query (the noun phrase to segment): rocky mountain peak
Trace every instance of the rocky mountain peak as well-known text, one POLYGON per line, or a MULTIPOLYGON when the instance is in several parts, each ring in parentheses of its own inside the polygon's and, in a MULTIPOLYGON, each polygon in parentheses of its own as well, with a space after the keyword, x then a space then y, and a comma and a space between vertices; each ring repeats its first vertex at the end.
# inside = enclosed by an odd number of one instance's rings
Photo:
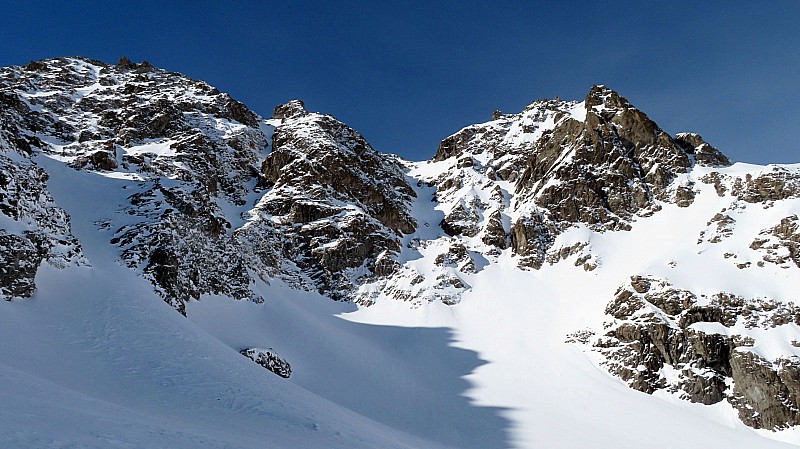
POLYGON ((345 299, 358 284, 378 272, 388 274, 386 263, 401 250, 400 236, 414 231, 417 223, 409 210, 415 194, 405 175, 405 169, 397 158, 380 153, 371 147, 361 134, 329 115, 307 112, 299 100, 277 107, 275 116, 266 123, 274 127, 271 151, 261 164, 261 172, 268 182, 268 189, 253 211, 259 219, 250 224, 246 232, 257 233, 263 228, 275 229, 286 237, 286 255, 312 284, 316 288, 338 299, 345 299))
POLYGON ((144 73, 156 69, 152 64, 147 61, 143 61, 139 63, 135 63, 126 57, 124 56, 120 58, 115 67, 120 70, 135 71, 139 73, 144 73))
MULTIPOLYGON (((463 189, 468 172, 479 172, 481 189, 508 188, 504 183, 510 183, 515 198, 507 207, 520 213, 507 231, 511 247, 525 265, 538 268, 544 260, 547 250, 558 233, 577 224, 585 224, 596 230, 628 229, 636 216, 646 216, 660 209, 659 202, 691 202, 690 187, 673 185, 673 179, 691 169, 696 151, 682 144, 665 132, 645 114, 616 92, 603 85, 594 85, 583 102, 554 99, 537 100, 517 114, 495 114, 490 122, 468 126, 442 141, 433 160, 440 163, 454 158, 457 170, 443 174, 439 180, 437 197, 455 199, 463 189)), ((479 234, 480 215, 471 204, 486 204, 486 200, 479 201, 465 198, 444 220, 443 228, 452 235, 468 230, 468 234, 479 234)), ((700 153, 710 155, 713 147, 704 146, 700 153)), ((488 240, 502 243, 503 239, 494 237, 488 240)))
POLYGON ((585 98, 585 103, 587 110, 597 107, 601 107, 613 109, 625 109, 634 108, 628 100, 612 89, 604 85, 593 85, 585 98))
POLYGON ((305 108, 304 101, 297 99, 288 102, 284 104, 276 106, 274 110, 272 118, 275 119, 282 119, 291 118, 299 116, 305 115, 309 112, 305 108))

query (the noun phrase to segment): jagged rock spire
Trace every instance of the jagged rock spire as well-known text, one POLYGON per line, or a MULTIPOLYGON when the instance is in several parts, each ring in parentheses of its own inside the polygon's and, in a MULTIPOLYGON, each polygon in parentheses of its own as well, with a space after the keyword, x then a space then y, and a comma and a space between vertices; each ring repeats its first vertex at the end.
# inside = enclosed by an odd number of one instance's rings
POLYGON ((296 117, 305 115, 309 112, 305 108, 303 100, 295 99, 283 104, 275 107, 272 118, 275 119, 283 119, 296 117))
POLYGON ((704 166, 716 167, 731 166, 731 160, 716 148, 705 141, 699 134, 693 133, 678 133, 675 137, 676 142, 688 153, 694 155, 697 163, 704 166))

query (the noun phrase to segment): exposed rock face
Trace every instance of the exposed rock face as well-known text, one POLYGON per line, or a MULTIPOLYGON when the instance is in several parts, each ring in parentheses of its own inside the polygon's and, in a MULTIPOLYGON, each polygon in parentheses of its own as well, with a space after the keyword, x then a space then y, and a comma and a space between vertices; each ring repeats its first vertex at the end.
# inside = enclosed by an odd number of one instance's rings
POLYGON ((688 153, 694 155, 696 161, 699 165, 713 167, 722 167, 731 165, 731 161, 717 149, 708 143, 699 135, 695 133, 678 133, 675 138, 676 142, 688 153))
POLYGON ((240 353, 246 357, 252 360, 266 369, 283 378, 289 378, 292 373, 291 365, 284 359, 277 356, 272 348, 267 349, 251 348, 245 348, 240 350, 240 353))
POLYGON ((233 238, 226 231, 232 226, 219 205, 243 206, 260 176, 257 170, 268 145, 268 136, 258 129, 257 116, 240 103, 202 82, 158 69, 145 62, 137 64, 124 58, 115 66, 80 58, 60 58, 38 62, 32 66, 6 68, 0 74, 4 88, 22 104, 30 107, 30 112, 16 122, 29 145, 76 168, 102 172, 113 171, 123 178, 142 181, 138 190, 130 195, 129 214, 141 218, 136 224, 123 224, 117 228, 113 242, 121 247, 123 261, 132 268, 142 269, 170 304, 182 311, 185 302, 204 293, 217 293, 239 298, 256 299, 248 288, 251 280, 233 238), (46 144, 37 136, 48 136, 46 144))
POLYGON ((455 268, 466 273, 476 273, 477 271, 474 260, 470 256, 465 246, 458 242, 453 242, 445 253, 440 253, 435 259, 434 263, 438 266, 455 268))
MULTIPOLYGON (((3 146, 24 157, 3 163, 5 197, 14 202, 45 192, 45 174, 27 157, 41 153, 64 162, 76 169, 95 171, 130 181, 128 203, 116 213, 129 218, 109 221, 101 225, 115 229, 112 243, 120 247, 122 261, 131 268, 143 271, 167 302, 183 313, 186 301, 210 294, 261 301, 251 288, 256 279, 283 278, 302 288, 319 288, 338 298, 346 298, 352 279, 371 275, 379 254, 399 248, 399 234, 411 232, 416 225, 407 208, 414 192, 406 182, 403 168, 393 157, 379 154, 356 132, 331 117, 307 112, 299 100, 277 107, 274 120, 266 121, 242 104, 205 83, 123 58, 116 66, 82 58, 59 58, 0 70, 4 105, 2 125, 3 146)), ((29 295, 33 288, 33 276, 40 260, 56 261, 56 252, 77 252, 79 247, 69 235, 67 214, 52 208, 40 214, 39 220, 52 220, 57 243, 20 232, 16 237, 6 237, 3 256, 15 274, 2 279, 10 296, 29 295)), ((9 202, 1 211, 7 215, 20 208, 9 202)))
POLYGON ((756 177, 748 174, 743 178, 736 178, 733 183, 732 190, 732 194, 749 203, 759 203, 776 201, 800 197, 800 176, 795 172, 789 170, 783 167, 775 166, 772 171, 764 173, 756 177))
MULTIPOLYGON (((129 197, 131 205, 127 213, 140 219, 138 223, 120 227, 111 241, 122 249, 121 258, 132 269, 141 268, 146 276, 150 278, 168 303, 183 313, 186 302, 209 293, 227 295, 234 298, 261 301, 250 289, 251 277, 248 271, 248 265, 260 269, 257 273, 267 273, 268 269, 251 262, 244 256, 249 254, 239 248, 247 243, 235 232, 229 235, 226 231, 230 225, 222 215, 212 197, 202 189, 193 190, 180 185, 167 188, 157 180, 142 185, 142 189, 129 197)), ((275 264, 274 249, 263 258, 275 264)))
POLYGON ((784 304, 764 299, 747 299, 722 292, 711 297, 698 297, 690 291, 678 289, 661 279, 633 275, 629 284, 621 286, 605 311, 614 320, 608 323, 603 335, 592 340, 593 349, 604 355, 604 366, 613 374, 626 381, 632 388, 649 393, 662 389, 679 393, 690 401, 711 404, 727 400, 737 409, 742 420, 752 427, 774 429, 800 424, 798 401, 800 397, 800 384, 797 377, 800 361, 795 355, 769 360, 757 353, 758 338, 763 338, 763 332, 780 332, 782 326, 800 325, 800 308, 791 303, 784 304))
MULTIPOLYGON (((86 265, 80 245, 71 232, 69 216, 56 204, 47 188, 48 174, 29 159, 41 141, 35 134, 24 127, 25 121, 30 120, 35 130, 41 125, 36 118, 37 114, 31 104, 18 96, 4 84, 0 85, 0 167, 0 298, 7 300, 17 297, 30 297, 35 291, 35 277, 39 267, 44 261, 60 269, 73 264, 86 265)), ((6 79, 0 70, 0 79, 6 79)))
POLYGON ((732 376, 736 381, 730 401, 739 411, 739 416, 745 424, 756 428, 779 429, 798 424, 800 418, 800 359, 779 359, 771 362, 751 352, 736 352, 731 359, 732 376))
POLYGON ((672 139, 644 114, 615 92, 595 85, 585 100, 586 117, 583 123, 568 120, 560 123, 538 143, 536 156, 529 159, 518 190, 530 189, 537 193, 536 205, 550 210, 549 217, 555 221, 581 222, 615 228, 619 219, 625 219, 649 206, 654 198, 662 198, 667 187, 677 173, 685 172, 690 165, 688 156, 672 139), (543 188, 539 185, 552 179, 560 181, 543 188), (553 177, 545 176, 552 171, 553 177))
POLYGON ((273 118, 282 120, 284 119, 304 116, 308 114, 304 104, 301 100, 292 100, 285 104, 276 106, 273 113, 273 118))
POLYGON ((44 261, 60 269, 70 265, 86 265, 79 242, 71 233, 69 217, 64 211, 56 205, 47 188, 47 174, 40 168, 28 160, 21 154, 10 152, 5 155, 0 154, 0 298, 7 300, 17 297, 30 297, 36 289, 34 280, 39 267, 44 261))
POLYGON ((751 244, 749 248, 763 252, 763 261, 776 264, 788 269, 790 262, 800 268, 800 221, 797 215, 793 215, 782 219, 779 224, 769 229, 762 230, 757 238, 751 244))
MULTIPOLYGON (((619 94, 603 86, 594 86, 582 103, 557 100, 538 100, 518 114, 505 114, 495 111, 490 122, 468 126, 442 141, 433 160, 425 166, 411 166, 421 173, 419 184, 436 187, 434 199, 443 215, 439 225, 444 233, 460 242, 470 251, 494 257, 510 246, 521 268, 537 268, 573 257, 575 265, 590 271, 599 267, 599 260, 585 241, 563 246, 556 245, 559 236, 569 229, 584 226, 595 232, 629 230, 637 218, 650 216, 667 204, 690 207, 700 189, 688 174, 695 163, 704 167, 729 165, 727 158, 694 134, 682 134, 673 138, 619 94)), ((413 267, 400 267, 398 278, 410 280, 403 289, 386 281, 378 290, 398 299, 418 296, 455 298, 459 293, 433 294, 424 282, 411 283, 417 276, 413 267)), ((469 288, 469 279, 462 274, 450 273, 461 281, 448 284, 469 288)))
MULTIPOLYGON (((295 101, 276 108, 276 119, 272 151, 261 165, 268 189, 253 211, 259 219, 246 229, 247 233, 262 233, 265 226, 272 227, 284 236, 285 256, 293 261, 313 283, 315 287, 337 299, 345 299, 360 279, 369 276, 376 271, 379 256, 386 258, 400 250, 400 235, 414 231, 416 224, 408 209, 415 193, 406 180, 404 169, 395 158, 376 152, 360 134, 330 116, 305 111, 301 102, 295 101)), ((389 265, 385 264, 379 270, 386 276, 389 265)))
MULTIPOLYGON (((583 102, 539 100, 519 114, 495 114, 492 122, 468 127, 442 141, 433 161, 457 160, 456 168, 434 182, 438 187, 437 199, 442 202, 467 187, 486 191, 495 187, 499 189, 497 205, 465 196, 442 221, 442 228, 450 235, 475 236, 482 232, 487 241, 501 248, 506 241, 520 258, 520 266, 540 268, 557 235, 574 224, 585 224, 598 231, 628 229, 635 216, 645 216, 659 210, 658 201, 674 202, 682 206, 690 205, 695 195, 691 187, 672 184, 677 174, 684 173, 692 166, 691 157, 697 150, 687 151, 679 139, 673 138, 617 93, 603 86, 594 86, 583 102), (516 217, 507 231, 508 239, 500 237, 496 220, 480 220, 486 212, 496 215, 501 212, 516 217), (514 199, 510 204, 501 200, 506 195, 501 186, 513 186, 514 199)), ((711 146, 699 141, 703 154, 716 154, 711 146)))
POLYGON ((733 235, 733 227, 737 221, 723 210, 722 212, 715 214, 707 223, 708 228, 700 233, 699 243, 706 241, 710 243, 720 243, 725 239, 733 235))

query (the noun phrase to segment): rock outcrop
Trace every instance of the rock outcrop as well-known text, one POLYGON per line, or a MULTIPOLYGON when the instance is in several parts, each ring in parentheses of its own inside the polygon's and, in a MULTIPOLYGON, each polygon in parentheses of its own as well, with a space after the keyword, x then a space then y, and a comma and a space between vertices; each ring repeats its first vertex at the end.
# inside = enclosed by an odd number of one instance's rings
POLYGON ((665 280, 642 276, 632 276, 629 283, 619 288, 614 299, 607 306, 606 313, 612 318, 600 336, 590 340, 593 349, 603 355, 603 366, 635 389, 648 393, 663 389, 676 393, 693 402, 712 404, 726 400, 736 408, 743 422, 757 428, 778 429, 800 424, 800 384, 797 380, 800 358, 790 353, 771 359, 759 354, 759 347, 772 336, 780 341, 782 328, 800 325, 800 308, 791 303, 785 304, 767 299, 749 299, 723 292, 707 297, 700 297, 689 291, 676 288, 665 280))
POLYGON ((699 134, 693 133, 678 133, 675 138, 676 142, 689 154, 694 156, 695 160, 699 165, 711 167, 723 167, 732 165, 730 159, 717 149, 705 141, 699 134))
POLYGON ((14 160, 3 159, 3 213, 18 222, 29 207, 27 198, 35 198, 41 210, 28 222, 40 221, 13 235, 3 235, 3 259, 9 272, 1 282, 9 297, 30 295, 34 287, 33 277, 41 260, 64 264, 79 252, 79 245, 69 234, 68 215, 53 206, 45 190, 46 174, 29 158, 40 153, 75 168, 130 182, 128 203, 115 213, 126 219, 111 219, 101 225, 115 230, 111 243, 120 247, 122 262, 150 279, 166 301, 183 313, 186 302, 210 293, 261 302, 251 287, 257 282, 279 277, 300 288, 315 288, 338 299, 346 299, 356 280, 372 276, 379 255, 399 250, 399 235, 412 232, 416 224, 407 207, 415 194, 406 181, 404 169, 395 157, 378 153, 355 131, 330 116, 308 112, 298 100, 276 107, 274 119, 263 119, 236 100, 205 83, 123 58, 115 66, 84 58, 58 58, 0 70, 3 97, 2 130, 3 148, 17 155, 14 160), (49 238, 35 233, 36 226, 48 228, 49 238))
POLYGON ((266 369, 280 377, 285 378, 289 378, 292 373, 291 365, 284 359, 275 354, 272 348, 267 349, 253 348, 245 348, 240 350, 240 354, 252 360, 266 369))
POLYGON ((635 217, 650 215, 661 207, 658 202, 671 202, 687 207, 695 197, 691 186, 675 185, 674 179, 691 168, 694 157, 705 164, 713 160, 722 165, 730 161, 696 135, 671 136, 617 93, 603 86, 594 86, 582 103, 557 100, 540 100, 530 105, 520 114, 494 114, 492 122, 468 127, 442 141, 433 161, 455 160, 455 167, 431 182, 437 186, 437 199, 441 202, 459 200, 442 221, 442 227, 448 234, 472 237, 482 233, 485 241, 501 248, 508 242, 523 267, 540 268, 545 261, 556 236, 569 227, 582 223, 597 231, 629 229, 635 217), (499 235, 498 213, 513 218, 504 238, 499 235), (458 194, 468 188, 488 192, 480 197, 458 194), (501 200, 513 193, 512 202, 501 200), (494 220, 483 219, 486 214, 495 216, 494 220), (485 197, 498 198, 486 202, 485 197))
POLYGON ((750 246, 751 249, 756 250, 763 253, 762 260, 759 264, 768 263, 772 263, 788 269, 792 264, 800 269, 800 220, 796 214, 780 220, 780 223, 773 227, 761 231, 758 238, 754 239, 750 246))
POLYGON ((395 157, 381 154, 374 150, 361 135, 329 115, 307 112, 299 100, 277 107, 271 123, 276 127, 272 137, 272 150, 261 165, 265 189, 264 194, 252 211, 253 219, 240 233, 248 235, 276 232, 282 235, 283 256, 292 261, 312 283, 314 287, 336 299, 346 299, 358 283, 380 271, 387 275, 387 265, 377 269, 379 256, 398 253, 400 246, 400 235, 413 232, 417 224, 408 209, 415 194, 405 178, 404 169, 395 157))
POLYGON ((29 297, 36 291, 35 278, 39 268, 45 262, 57 268, 64 268, 71 265, 87 265, 79 241, 72 235, 69 217, 64 210, 58 207, 47 188, 48 174, 21 154, 9 150, 4 154, 0 153, 0 298, 6 300, 29 297))
POLYGON ((259 168, 270 139, 258 128, 257 115, 238 102, 205 83, 156 68, 145 62, 136 64, 124 58, 115 66, 83 58, 58 58, 1 70, 0 79, 5 93, 29 111, 16 121, 17 139, 26 141, 25 148, 64 162, 76 169, 115 173, 118 178, 141 182, 122 212, 140 219, 133 224, 109 222, 104 225, 116 227, 113 243, 120 246, 124 263, 148 276, 167 302, 182 311, 186 301, 207 293, 225 294, 235 298, 257 299, 248 288, 251 279, 230 232, 231 222, 240 217, 226 217, 222 204, 231 209, 244 206, 260 179, 259 168))

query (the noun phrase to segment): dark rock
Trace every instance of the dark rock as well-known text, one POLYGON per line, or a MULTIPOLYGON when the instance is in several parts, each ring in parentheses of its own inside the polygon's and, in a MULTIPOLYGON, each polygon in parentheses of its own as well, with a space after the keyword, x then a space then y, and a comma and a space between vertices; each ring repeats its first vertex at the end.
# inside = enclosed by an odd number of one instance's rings
POLYGON ((500 249, 504 249, 508 247, 507 234, 505 231, 501 215, 499 211, 493 211, 489 217, 488 223, 483 234, 482 239, 483 242, 488 245, 494 246, 500 249))
POLYGON ((724 176, 717 172, 712 172, 699 179, 704 183, 709 184, 713 184, 715 188, 716 192, 719 197, 724 197, 727 191, 727 187, 723 183, 724 176))
POLYGON ((468 146, 471 139, 476 133, 476 131, 470 128, 465 128, 464 130, 445 139, 441 142, 433 159, 435 161, 441 161, 456 156, 460 156, 467 146, 468 146))
POLYGON ((684 378, 679 384, 680 389, 688 396, 686 396, 691 402, 700 403, 707 405, 715 404, 727 398, 726 393, 728 387, 726 383, 726 377, 712 370, 700 370, 696 368, 682 370, 681 373, 684 378))
POLYGON ((649 291, 652 284, 652 279, 642 276, 635 275, 637 276, 631 276, 631 285, 633 289, 634 289, 636 293, 645 293, 649 291))
POLYGON ((800 415, 797 404, 800 399, 800 362, 794 359, 766 360, 742 348, 755 344, 750 337, 703 332, 691 325, 711 322, 728 327, 739 323, 749 327, 772 327, 794 322, 800 311, 791 303, 787 305, 761 299, 749 300, 726 293, 720 293, 711 297, 707 304, 697 306, 692 292, 673 288, 666 281, 640 276, 632 276, 630 287, 622 286, 606 308, 606 313, 617 321, 608 324, 605 337, 596 338, 592 346, 606 357, 604 365, 608 371, 626 381, 632 388, 649 393, 666 388, 672 391, 680 391, 687 400, 710 405, 726 399, 738 410, 743 422, 757 428, 778 429, 798 424, 800 415), (677 372, 677 380, 670 382, 661 373, 667 367, 677 372), (731 381, 735 386, 732 392, 728 386, 731 381))
POLYGON ((439 266, 455 268, 464 273, 468 273, 473 274, 477 272, 476 266, 474 261, 463 244, 455 242, 450 245, 447 252, 439 254, 435 259, 434 263, 439 266))
POLYGON ((788 267, 791 263, 800 268, 800 220, 796 214, 788 217, 783 218, 780 223, 773 227, 763 230, 758 234, 763 237, 755 239, 751 244, 749 248, 762 252, 762 261, 776 264, 781 266, 788 267))
POLYGON ((155 68, 152 64, 145 60, 144 60, 138 64, 136 64, 136 69, 137 73, 146 73, 155 70, 155 68))
POLYGON ((731 193, 735 196, 749 203, 760 203, 800 197, 800 175, 790 171, 787 168, 775 167, 773 171, 762 174, 754 178, 748 173, 744 179, 738 178, 734 181, 731 193))
POLYGON ((467 207, 462 202, 452 209, 445 217, 440 224, 440 226, 444 232, 451 236, 462 235, 472 237, 478 234, 479 230, 477 223, 480 218, 474 208, 467 207))
POLYGON ((118 61, 116 65, 118 69, 125 70, 131 70, 136 68, 136 64, 131 61, 128 57, 122 56, 118 61))
MULTIPOLYGON (((1 123, 13 123, 25 131, 13 130, 13 134, 27 136, 35 133, 50 136, 68 143, 56 149, 25 136, 29 148, 73 159, 71 166, 87 170, 108 171, 124 170, 154 181, 140 184, 129 198, 130 204, 118 212, 137 216, 137 221, 106 225, 117 226, 112 242, 120 247, 124 264, 143 273, 168 303, 183 312, 185 301, 207 294, 222 294, 239 299, 261 300, 252 291, 253 276, 265 279, 277 270, 280 239, 274 229, 263 229, 258 233, 234 233, 220 206, 228 202, 234 209, 244 205, 253 188, 265 183, 258 169, 270 139, 258 127, 258 116, 243 105, 202 82, 156 68, 145 61, 137 64, 123 57, 116 66, 83 58, 60 58, 43 61, 38 71, 24 71, 20 77, 12 68, 5 71, 0 81, 8 92, 23 92, 9 97, 8 107, 0 108, 0 139, 4 132, 1 123), (130 154, 127 149, 153 143, 170 146, 167 152, 130 154), (22 102, 19 97, 29 90, 27 82, 53 94, 43 97, 30 97, 22 102), (86 95, 74 96, 74 89, 90 87, 96 84, 107 86, 96 91, 89 89, 86 95), (169 188, 159 185, 161 179, 169 179, 169 188)), ((64 264, 65 254, 55 254, 63 248, 78 248, 55 241, 48 248, 47 262, 64 264)), ((8 210, 20 207, 8 205, 8 210)))
POLYGON ((400 267, 400 265, 392 256, 388 251, 377 257, 375 264, 374 272, 376 276, 387 277, 397 272, 400 267))
POLYGON ((691 347, 692 354, 691 357, 698 367, 711 369, 713 374, 724 378, 732 375, 730 361, 732 347, 731 339, 726 336, 715 334, 709 334, 694 330, 690 330, 685 333, 687 341, 691 347))
MULTIPOLYGON (((384 276, 398 267, 390 259, 400 251, 400 234, 413 232, 417 225, 408 208, 415 193, 406 180, 403 170, 396 160, 374 150, 360 134, 330 116, 308 113, 298 100, 276 108, 275 115, 283 120, 273 133, 273 149, 262 164, 261 172, 271 186, 270 194, 259 203, 259 210, 268 216, 279 217, 277 229, 284 236, 283 253, 314 283, 314 287, 336 299, 348 299, 354 292, 354 279, 349 276, 362 268, 360 281, 373 276, 384 276)), ((248 233, 275 226, 274 221, 260 221, 249 228, 248 233)))
POLYGON ((233 99, 226 95, 225 96, 226 98, 223 106, 224 116, 228 117, 241 123, 253 127, 258 127, 258 122, 256 114, 251 111, 242 103, 233 99))
POLYGON ((800 362, 781 359, 774 364, 749 351, 734 351, 730 360, 735 384, 731 402, 738 410, 740 419, 751 427, 777 430, 800 424, 800 383, 800 362))
POLYGON ((729 158, 722 153, 716 148, 707 143, 700 135, 693 133, 680 133, 675 136, 676 141, 686 152, 695 156, 695 159, 699 165, 713 167, 724 167, 732 164, 729 158))
POLYGON ((292 373, 291 365, 284 359, 277 356, 272 348, 267 349, 251 348, 245 348, 240 350, 240 353, 246 357, 252 360, 266 369, 283 378, 289 378, 292 373))
POLYGON ((518 219, 511 227, 510 234, 511 247, 520 258, 520 265, 536 269, 539 269, 545 260, 547 249, 551 246, 555 236, 555 232, 540 215, 535 215, 530 217, 518 219))
POLYGON ((695 197, 695 193, 693 189, 689 186, 678 186, 676 190, 675 197, 675 204, 681 207, 686 207, 690 206, 693 202, 695 197))
POLYGON ((644 307, 644 302, 640 297, 636 296, 629 290, 624 288, 621 288, 617 290, 614 300, 608 303, 605 309, 606 314, 620 320, 625 320, 631 318, 633 314, 644 307))
POLYGON ((10 235, 0 231, 0 298, 9 301, 13 298, 23 298, 32 296, 36 289, 35 280, 36 273, 45 256, 29 239, 16 235, 10 235))
POLYGON ((291 100, 285 104, 279 105, 275 107, 272 118, 277 119, 283 119, 299 117, 308 114, 308 112, 305 108, 303 101, 299 100, 291 100))
POLYGON ((107 151, 101 150, 93 153, 89 156, 89 158, 92 164, 96 169, 101 170, 111 171, 115 170, 118 166, 115 155, 107 151))
MULTIPOLYGON (((15 161, 5 156, 0 153, 0 214, 3 219, 17 224, 0 230, 0 298, 7 300, 19 297, 29 297, 36 291, 35 277, 40 265, 45 262, 57 268, 63 268, 71 264, 85 264, 79 243, 71 233, 69 217, 64 210, 58 207, 47 189, 47 174, 34 163, 26 159, 27 154, 17 154, 23 160, 15 161)), ((0 109, 0 121, 4 112, 0 109)))
POLYGON ((161 246, 154 249, 150 256, 149 261, 144 271, 152 276, 156 284, 163 289, 167 298, 172 299, 171 304, 181 313, 185 315, 185 302, 191 299, 199 299, 199 292, 195 290, 186 291, 179 283, 180 273, 180 265, 178 256, 168 247, 161 246))
POLYGON ((23 67, 27 70, 34 71, 43 71, 47 69, 47 65, 40 61, 32 61, 23 67))

